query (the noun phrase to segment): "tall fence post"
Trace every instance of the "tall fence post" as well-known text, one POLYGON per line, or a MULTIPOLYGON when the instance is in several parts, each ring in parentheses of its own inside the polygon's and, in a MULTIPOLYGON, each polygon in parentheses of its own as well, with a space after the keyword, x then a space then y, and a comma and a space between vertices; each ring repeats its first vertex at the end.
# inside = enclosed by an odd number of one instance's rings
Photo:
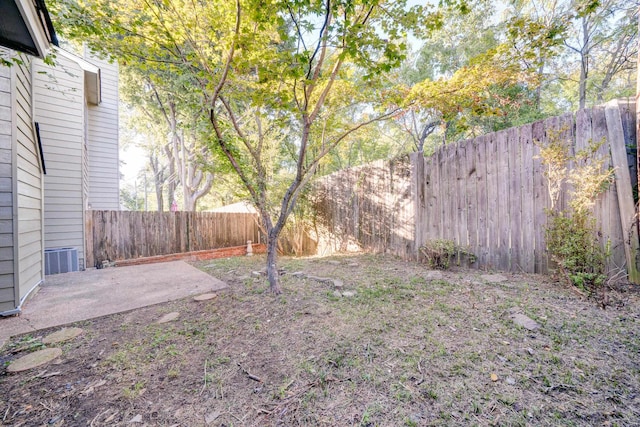
POLYGON ((414 198, 414 222, 413 226, 414 244, 413 250, 417 260, 420 256, 419 249, 425 243, 424 228, 425 228, 423 211, 424 213, 426 205, 425 194, 425 173, 424 156, 423 152, 415 152, 410 154, 411 164, 411 174, 412 194, 414 198))
POLYGON ((612 101, 606 104, 605 112, 608 134, 608 140, 610 147, 616 182, 618 201, 624 236, 624 246, 627 264, 628 277, 630 282, 640 285, 640 272, 638 268, 638 257, 640 253, 640 242, 635 218, 636 212, 632 192, 632 188, 628 165, 621 115, 617 101, 612 101))

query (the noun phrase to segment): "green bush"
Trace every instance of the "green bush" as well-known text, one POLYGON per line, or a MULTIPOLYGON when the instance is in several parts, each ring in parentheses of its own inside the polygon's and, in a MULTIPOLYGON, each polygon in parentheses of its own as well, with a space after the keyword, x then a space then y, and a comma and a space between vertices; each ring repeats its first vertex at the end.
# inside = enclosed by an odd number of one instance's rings
POLYGON ((555 131, 549 131, 547 144, 539 146, 548 184, 551 208, 546 211, 548 222, 545 231, 547 249, 551 259, 557 263, 568 283, 592 295, 598 295, 598 291, 606 282, 606 261, 610 253, 608 244, 603 246, 598 236, 593 215, 593 207, 599 195, 608 188, 613 176, 613 170, 605 168, 604 158, 598 158, 596 154, 605 140, 595 143, 591 141, 588 147, 571 155, 570 142, 563 138, 566 128, 555 131), (568 208, 562 210, 558 209, 560 195, 564 184, 570 184, 568 208), (573 163, 573 167, 569 170, 569 163, 573 163))
POLYGON ((469 250, 458 245, 453 240, 439 239, 427 241, 424 246, 420 247, 420 251, 425 258, 430 267, 432 268, 445 270, 449 268, 453 259, 456 258, 466 257, 470 263, 475 262, 476 258, 469 250))
POLYGON ((570 217, 565 211, 559 212, 548 211, 549 221, 545 233, 547 248, 550 256, 558 265, 569 283, 590 294, 594 294, 605 282, 607 278, 605 274, 606 260, 609 253, 608 248, 603 249, 595 231, 594 220, 585 212, 575 212, 570 217))

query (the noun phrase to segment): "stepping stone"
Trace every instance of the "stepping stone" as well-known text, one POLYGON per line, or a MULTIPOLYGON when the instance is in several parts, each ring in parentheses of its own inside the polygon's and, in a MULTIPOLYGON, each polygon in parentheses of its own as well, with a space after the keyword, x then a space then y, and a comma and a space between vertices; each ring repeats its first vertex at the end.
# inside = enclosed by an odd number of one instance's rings
POLYGON ((330 260, 329 259, 328 264, 333 265, 340 265, 341 263, 340 261, 334 260, 330 260))
POLYGON ((344 291, 343 293, 342 291, 342 296, 347 298, 352 297, 356 295, 356 292, 354 291, 344 291))
POLYGON ((64 328, 47 336, 43 338, 42 342, 45 344, 49 344, 58 343, 70 340, 80 335, 84 331, 80 328, 74 328, 64 328))
POLYGON ((296 277, 304 277, 305 275, 306 274, 302 271, 298 271, 291 273, 291 276, 296 277))
POLYGON ((217 297, 217 294, 211 293, 208 293, 204 294, 198 295, 192 298, 196 301, 205 301, 213 299, 217 297))
POLYGON ((20 358, 12 362, 7 368, 7 372, 22 372, 45 364, 53 360, 62 355, 62 350, 58 348, 48 348, 31 353, 20 358))
POLYGON ((512 307, 509 311, 509 317, 515 324, 520 326, 526 329, 531 331, 539 329, 540 325, 535 321, 522 313, 518 307, 512 307))
POLYGON ((540 328, 540 326, 537 322, 525 315, 520 313, 514 313, 510 315, 511 320, 516 324, 526 329, 531 331, 536 330, 540 328))
POLYGON ((338 279, 334 279, 333 282, 335 288, 338 289, 342 289, 344 286, 344 284, 342 280, 338 279))
POLYGON ((162 324, 170 322, 175 320, 180 316, 180 312, 170 312, 161 317, 156 323, 158 324, 162 324))

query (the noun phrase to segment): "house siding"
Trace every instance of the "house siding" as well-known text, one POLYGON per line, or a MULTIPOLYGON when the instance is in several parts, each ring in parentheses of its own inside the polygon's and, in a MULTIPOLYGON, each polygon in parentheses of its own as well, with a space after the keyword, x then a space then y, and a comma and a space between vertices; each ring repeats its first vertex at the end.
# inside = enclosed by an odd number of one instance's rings
MULTIPOLYGON (((13 212, 17 213, 17 240, 14 244, 14 254, 17 250, 17 266, 14 258, 14 272, 18 271, 17 285, 18 289, 18 298, 21 302, 43 279, 43 250, 42 237, 43 231, 42 208, 42 175, 38 149, 33 127, 32 112, 32 86, 31 59, 24 58, 23 64, 12 67, 14 74, 13 78, 15 99, 14 106, 15 110, 14 121, 15 125, 13 166, 11 175, 5 176, 4 171, 0 172, 0 177, 4 178, 13 176, 16 184, 15 194, 13 198, 14 206, 13 212)), ((14 234, 16 228, 14 223, 14 234)), ((0 261, 0 271, 2 266, 0 261)))
POLYGON ((80 268, 84 268, 84 199, 82 179, 83 172, 85 107, 84 92, 84 72, 77 63, 62 55, 56 57, 56 67, 48 66, 40 60, 34 60, 36 69, 34 85, 36 100, 36 120, 39 124, 45 160, 46 174, 44 178, 45 188, 45 249, 65 247, 77 248, 80 268))
MULTIPOLYGON (((13 215, 12 178, 3 173, 0 179, 0 220, 4 225, 0 231, 0 312, 14 309, 18 303, 14 286, 13 261, 14 257, 13 238, 13 215)), ((0 169, 11 172, 12 164, 12 137, 14 131, 12 121, 13 112, 11 91, 12 81, 10 68, 0 66, 0 169)))
POLYGON ((90 209, 111 210, 118 210, 120 206, 119 201, 119 179, 118 124, 118 65, 92 57, 86 59, 101 68, 101 103, 96 106, 91 105, 87 107, 88 121, 87 142, 88 158, 89 195, 88 202, 90 209))

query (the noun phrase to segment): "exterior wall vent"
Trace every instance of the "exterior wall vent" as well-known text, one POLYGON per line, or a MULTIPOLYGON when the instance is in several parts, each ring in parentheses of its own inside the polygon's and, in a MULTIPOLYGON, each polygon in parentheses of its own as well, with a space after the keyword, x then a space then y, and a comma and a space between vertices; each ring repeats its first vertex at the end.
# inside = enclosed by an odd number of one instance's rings
POLYGON ((78 252, 76 248, 59 248, 55 249, 45 249, 45 275, 79 271, 78 252))

